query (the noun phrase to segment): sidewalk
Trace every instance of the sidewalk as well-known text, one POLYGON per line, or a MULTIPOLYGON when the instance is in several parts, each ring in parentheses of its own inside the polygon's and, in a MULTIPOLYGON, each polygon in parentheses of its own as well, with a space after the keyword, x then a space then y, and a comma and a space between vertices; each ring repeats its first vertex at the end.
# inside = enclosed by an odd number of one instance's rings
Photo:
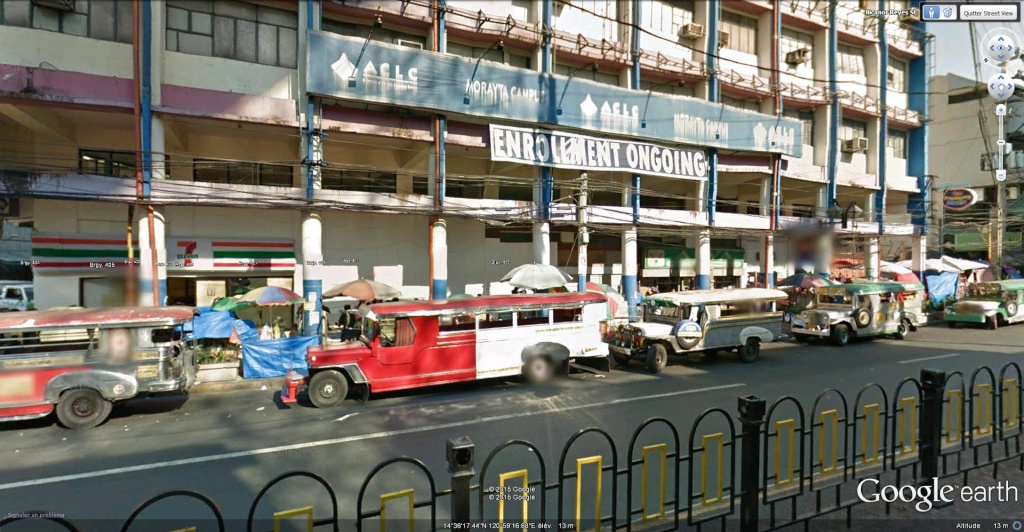
POLYGON ((270 392, 278 391, 285 385, 286 381, 285 377, 274 377, 276 378, 252 379, 240 379, 229 381, 207 382, 201 382, 197 381, 189 391, 189 393, 196 394, 248 390, 264 390, 270 392))

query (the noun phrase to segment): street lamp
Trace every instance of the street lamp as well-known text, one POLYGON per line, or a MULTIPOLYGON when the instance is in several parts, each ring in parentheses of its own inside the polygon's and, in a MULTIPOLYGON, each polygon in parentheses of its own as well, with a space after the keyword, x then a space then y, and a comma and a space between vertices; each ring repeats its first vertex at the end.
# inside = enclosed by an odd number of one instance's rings
POLYGON ((466 92, 464 94, 463 101, 464 105, 469 105, 471 101, 469 93, 470 87, 475 79, 477 71, 481 62, 493 49, 503 53, 505 46, 503 40, 498 40, 490 45, 490 46, 477 60, 467 86, 466 92))
POLYGON ((356 75, 363 56, 375 30, 381 28, 383 25, 382 17, 379 15, 375 17, 374 22, 362 47, 354 65, 353 64, 351 76, 348 81, 348 88, 356 88, 356 75))
POLYGON ((831 219, 840 218, 841 216, 841 227, 844 229, 848 228, 849 221, 852 219, 857 219, 863 214, 863 210, 854 202, 852 202, 844 209, 840 206, 836 200, 833 200, 832 205, 828 208, 826 212, 831 219))

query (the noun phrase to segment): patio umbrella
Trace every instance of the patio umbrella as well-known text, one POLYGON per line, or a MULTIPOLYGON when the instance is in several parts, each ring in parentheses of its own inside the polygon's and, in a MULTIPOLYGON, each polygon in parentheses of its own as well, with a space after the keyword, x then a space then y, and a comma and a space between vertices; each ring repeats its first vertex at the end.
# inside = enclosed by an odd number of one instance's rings
POLYGON ((282 306, 305 302, 304 298, 300 295, 290 290, 273 286, 266 286, 252 290, 237 298, 236 304, 242 304, 247 303, 262 306, 282 306))
POLYGON ((241 302, 238 297, 233 296, 229 297, 224 297, 217 300, 211 307, 211 311, 231 311, 243 307, 253 306, 256 304, 249 301, 241 302))
POLYGON ((344 296, 353 298, 362 301, 383 300, 396 298, 402 296, 400 290, 386 284, 371 280, 365 279, 359 279, 350 282, 335 286, 323 293, 323 298, 331 297, 344 296))
POLYGON ((786 278, 777 284, 778 287, 794 287, 807 289, 828 286, 835 286, 837 283, 819 274, 798 273, 786 278))
POLYGON ((544 290, 564 286, 572 277, 554 266, 534 263, 522 265, 513 269, 499 280, 503 282, 509 282, 513 287, 537 290, 544 290))

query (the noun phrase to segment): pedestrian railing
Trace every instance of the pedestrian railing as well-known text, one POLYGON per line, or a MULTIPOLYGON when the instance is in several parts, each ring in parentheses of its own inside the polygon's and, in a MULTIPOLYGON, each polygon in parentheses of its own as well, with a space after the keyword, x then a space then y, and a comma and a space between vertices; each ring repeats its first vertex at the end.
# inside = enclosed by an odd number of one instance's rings
MULTIPOLYGON (((844 517, 849 527, 855 506, 863 503, 851 487, 873 478, 872 485, 928 484, 955 476, 966 487, 971 472, 988 467, 995 476, 1001 463, 1015 459, 1024 471, 1022 444, 1022 369, 1013 362, 996 371, 983 366, 969 375, 923 370, 918 378, 906 378, 889 392, 877 384, 866 385, 852 398, 835 389, 825 390, 807 405, 788 395, 770 403, 752 396, 738 398, 735 413, 719 407, 705 411, 684 431, 665 418, 655 417, 641 423, 627 442, 618 442, 602 428, 583 428, 568 440, 555 461, 549 461, 531 441, 509 440, 478 461, 475 444, 466 437, 447 440, 448 487, 441 490, 439 480, 421 460, 402 456, 381 462, 364 478, 355 501, 341 504, 329 481, 305 470, 284 474, 270 481, 253 499, 246 523, 246 531, 279 530, 282 521, 301 518, 306 530, 341 530, 343 521, 359 531, 426 530, 486 528, 539 528, 590 530, 673 530, 707 526, 746 532, 777 530, 831 515, 844 517), (319 485, 330 501, 330 508, 265 509, 264 496, 283 480, 298 477, 319 485), (408 487, 387 491, 379 485, 397 483, 408 487)), ((176 496, 199 500, 211 513, 204 526, 225 531, 225 520, 214 501, 201 493, 171 490, 142 503, 123 525, 122 531, 149 529, 137 521, 150 506, 176 496)), ((71 521, 52 518, 68 530, 79 530, 71 521)), ((12 514, 0 526, 25 519, 26 515, 12 514)))

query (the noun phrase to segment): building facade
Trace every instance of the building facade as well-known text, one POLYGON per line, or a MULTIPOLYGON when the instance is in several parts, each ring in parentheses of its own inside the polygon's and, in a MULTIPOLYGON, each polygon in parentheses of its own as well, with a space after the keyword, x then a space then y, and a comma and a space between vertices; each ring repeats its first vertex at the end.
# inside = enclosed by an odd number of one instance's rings
POLYGON ((934 227, 929 247, 941 247, 946 254, 993 261, 998 254, 1018 266, 1020 260, 1022 217, 1024 213, 1021 185, 1024 175, 1024 100, 1016 96, 1005 102, 1007 109, 1004 126, 1004 145, 998 145, 999 131, 996 107, 1000 102, 991 97, 986 84, 949 74, 935 77, 931 82, 932 90, 942 95, 933 98, 930 115, 933 138, 943 140, 934 144, 930 154, 930 166, 935 169, 932 185, 932 218, 934 227), (1001 163, 1007 174, 1004 184, 1006 208, 1006 223, 997 224, 998 189, 995 171, 1001 163), (953 208, 947 207, 944 200, 947 190, 957 195, 964 188, 973 190, 976 202, 963 207, 952 201, 953 208), (1002 253, 996 253, 996 246, 1001 247, 1002 253))
POLYGON ((545 263, 618 287, 633 301, 639 285, 665 290, 770 283, 801 268, 829 271, 834 253, 855 254, 873 278, 879 258, 908 248, 920 259, 927 232, 927 123, 930 37, 905 2, 571 0, 483 1, 460 0, 298 1, 172 0, 148 2, 2 0, 0 9, 0 192, 17 200, 17 223, 29 223, 38 306, 113 304, 124 300, 124 272, 140 277, 144 302, 200 304, 247 287, 278 283, 309 296, 315 309, 323 288, 363 276, 401 287, 407 298, 501 292, 500 276, 519 263, 545 263), (840 225, 840 213, 864 213, 840 225))

